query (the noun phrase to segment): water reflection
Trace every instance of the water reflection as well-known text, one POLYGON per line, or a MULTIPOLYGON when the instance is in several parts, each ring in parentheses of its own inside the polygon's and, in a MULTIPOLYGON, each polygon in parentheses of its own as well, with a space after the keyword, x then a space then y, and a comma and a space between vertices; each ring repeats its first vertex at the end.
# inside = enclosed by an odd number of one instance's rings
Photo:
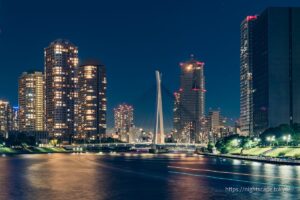
POLYGON ((299 194, 300 180, 300 167, 294 166, 284 166, 246 161, 205 157, 196 155, 177 154, 161 155, 124 153, 104 154, 85 154, 59 154, 25 155, 13 157, 0 157, 0 171, 5 173, 0 173, 0 199, 144 199, 225 199, 297 199, 299 194), (227 188, 272 188, 279 188, 293 185, 293 189, 287 192, 279 191, 257 192, 232 192, 227 188))

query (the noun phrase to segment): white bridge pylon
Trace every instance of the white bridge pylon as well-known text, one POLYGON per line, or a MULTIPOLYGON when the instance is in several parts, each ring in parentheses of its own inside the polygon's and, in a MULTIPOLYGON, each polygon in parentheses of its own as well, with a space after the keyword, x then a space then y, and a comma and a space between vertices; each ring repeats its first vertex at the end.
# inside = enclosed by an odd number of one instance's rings
POLYGON ((155 71, 156 77, 157 89, 157 93, 156 98, 157 96, 156 103, 156 122, 155 126, 154 139, 153 143, 156 144, 164 144, 165 136, 164 131, 163 112, 162 104, 161 85, 161 75, 159 71, 155 71))

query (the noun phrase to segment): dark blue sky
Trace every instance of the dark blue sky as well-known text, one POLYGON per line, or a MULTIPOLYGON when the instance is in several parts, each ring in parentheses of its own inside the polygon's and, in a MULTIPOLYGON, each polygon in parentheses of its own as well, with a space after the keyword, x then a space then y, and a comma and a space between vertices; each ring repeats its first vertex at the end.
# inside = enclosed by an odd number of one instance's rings
MULTIPOLYGON (((154 70, 159 69, 163 74, 164 85, 172 92, 179 88, 179 62, 189 59, 189 54, 195 54, 196 58, 205 62, 205 69, 207 93, 206 108, 221 108, 224 115, 234 118, 239 117, 239 67, 240 23, 248 15, 258 14, 268 6, 300 6, 299 0, 192 0, 108 0, 53 0, 49 1, 31 0, 22 1, 16 0, 0 0, 0 98, 5 98, 17 105, 17 80, 21 73, 29 69, 38 69, 43 70, 43 49, 52 41, 58 38, 64 38, 68 39, 78 46, 80 59, 98 58, 107 66, 108 84, 108 111, 110 126, 112 117, 112 108, 123 101, 133 104, 135 108, 135 116, 137 124, 142 126, 151 124, 154 110, 154 98, 155 92, 153 86, 155 82, 154 70)), ((172 99, 163 93, 166 123, 171 124, 172 99)))

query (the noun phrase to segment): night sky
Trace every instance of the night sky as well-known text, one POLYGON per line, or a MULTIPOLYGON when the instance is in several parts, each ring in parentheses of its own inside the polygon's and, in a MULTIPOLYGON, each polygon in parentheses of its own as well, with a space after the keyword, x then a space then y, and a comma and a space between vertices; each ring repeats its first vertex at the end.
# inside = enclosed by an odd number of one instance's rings
POLYGON ((54 0, 48 1, 34 0, 0 0, 0 98, 8 99, 13 105, 17 105, 17 81, 22 72, 32 69, 43 70, 43 49, 52 41, 58 38, 68 39, 79 47, 79 57, 81 61, 92 58, 101 60, 107 66, 108 86, 108 114, 109 126, 112 127, 112 110, 117 104, 125 102, 133 105, 135 109, 135 121, 138 126, 152 126, 154 121, 155 99, 155 70, 159 69, 163 75, 163 83, 169 92, 165 91, 163 95, 165 118, 166 126, 170 126, 172 121, 172 98, 170 94, 179 88, 179 78, 180 70, 178 63, 189 59, 190 54, 194 54, 197 59, 205 62, 206 87, 207 91, 206 108, 220 109, 225 116, 236 119, 239 115, 239 59, 240 37, 240 23, 247 15, 260 14, 267 6, 300 6, 300 0, 212 0, 208 1, 192 0, 109 0, 104 1, 98 0, 54 0))

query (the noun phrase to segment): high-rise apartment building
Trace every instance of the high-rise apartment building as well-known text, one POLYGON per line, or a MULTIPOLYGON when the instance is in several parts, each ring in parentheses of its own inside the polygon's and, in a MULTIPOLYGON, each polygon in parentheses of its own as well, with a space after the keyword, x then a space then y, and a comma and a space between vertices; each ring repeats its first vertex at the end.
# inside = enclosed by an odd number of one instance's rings
POLYGON ((44 78, 42 72, 34 71, 24 72, 19 79, 18 100, 19 104, 18 119, 19 127, 18 127, 20 131, 43 131, 45 127, 44 120, 44 78))
POLYGON ((76 121, 77 133, 78 137, 88 137, 94 139, 98 138, 104 135, 106 131, 106 112, 107 108, 106 91, 107 87, 106 72, 104 65, 92 62, 80 66, 78 70, 78 97, 76 121))
POLYGON ((180 83, 180 87, 179 91, 180 95, 179 109, 178 113, 181 113, 175 117, 180 119, 180 124, 179 126, 175 123, 174 125, 179 127, 179 132, 178 134, 182 136, 181 142, 188 142, 192 143, 196 142, 200 142, 200 135, 202 131, 202 122, 205 117, 204 115, 205 111, 205 86, 204 67, 204 63, 197 60, 192 55, 190 60, 182 63, 180 63, 181 70, 180 83))
MULTIPOLYGON (((287 124, 300 123, 300 55, 300 8, 287 8, 272 7, 266 9, 262 14, 256 17, 251 26, 251 45, 249 50, 251 55, 250 60, 252 67, 252 79, 253 101, 252 99, 253 114, 247 112, 247 118, 253 118, 252 129, 255 134, 259 134, 269 127, 274 127, 283 124, 287 124)), ((242 122, 243 117, 241 117, 241 129, 243 125, 242 122)))
POLYGON ((75 100, 77 97, 77 91, 76 89, 78 80, 76 75, 78 66, 78 48, 68 40, 57 39, 53 42, 44 50, 45 70, 44 69, 45 77, 45 108, 46 130, 49 131, 50 136, 57 138, 65 142, 70 142, 75 130, 75 104, 75 100))
POLYGON ((252 60, 253 56, 253 29, 254 23, 258 16, 247 16, 243 21, 240 28, 241 32, 241 36, 240 41, 241 41, 240 56, 240 119, 241 133, 244 135, 248 135, 253 132, 253 97, 252 78, 252 74, 253 64, 252 60))
POLYGON ((118 105, 114 110, 114 116, 115 126, 115 130, 119 135, 120 133, 120 139, 125 142, 129 140, 129 132, 131 128, 133 125, 133 107, 130 105, 125 104, 122 104, 118 105))
POLYGON ((2 136, 6 137, 8 136, 8 132, 12 129, 12 110, 11 106, 9 102, 5 100, 0 100, 0 134, 2 134, 2 136))

